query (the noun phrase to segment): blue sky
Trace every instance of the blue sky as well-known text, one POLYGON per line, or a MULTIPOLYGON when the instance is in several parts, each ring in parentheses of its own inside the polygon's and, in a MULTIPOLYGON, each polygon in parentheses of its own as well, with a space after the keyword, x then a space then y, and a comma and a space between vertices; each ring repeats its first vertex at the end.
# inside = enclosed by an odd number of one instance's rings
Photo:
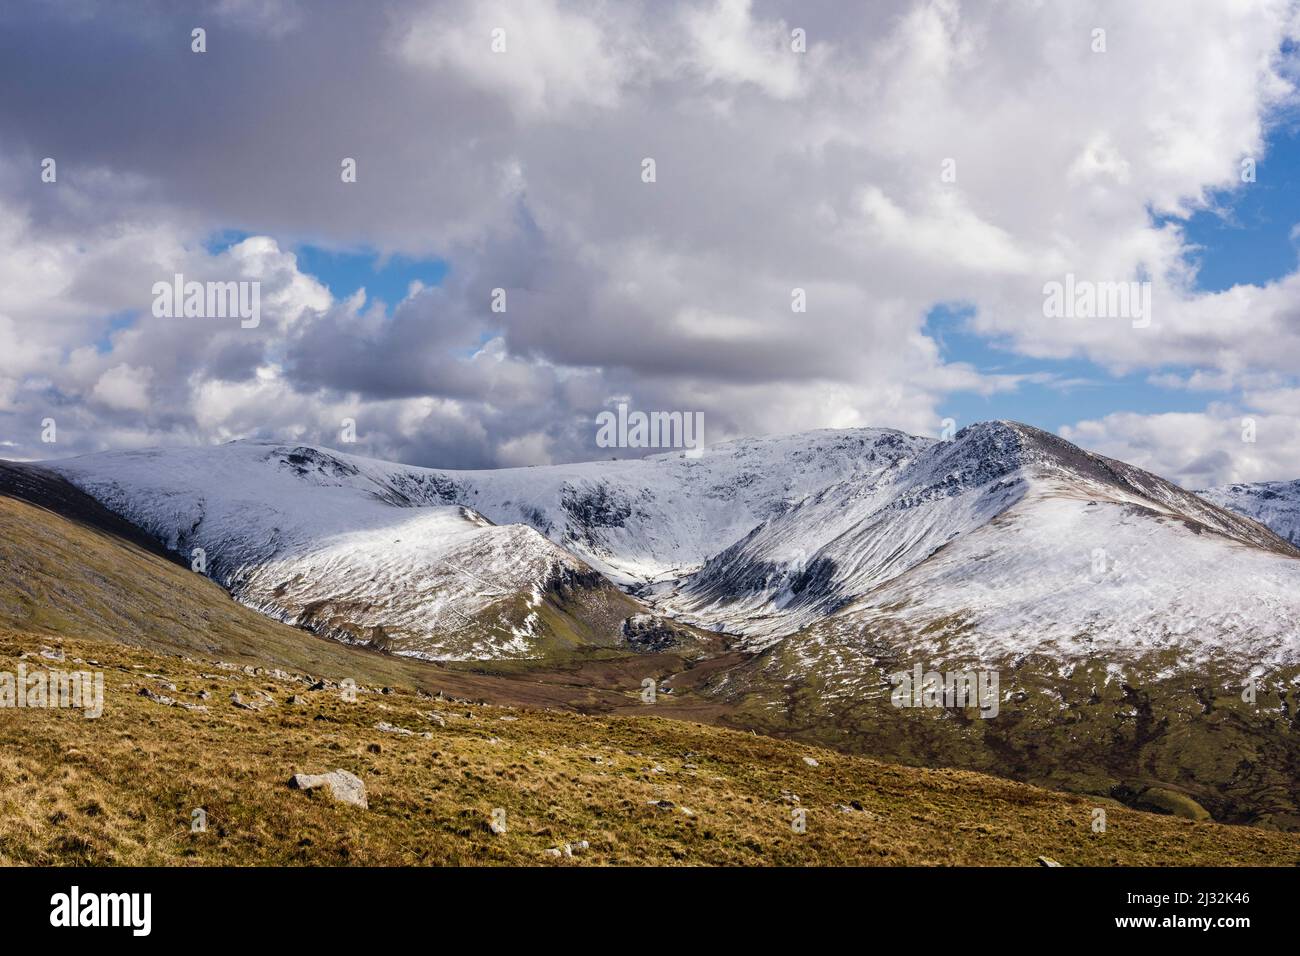
POLYGON ((965 330, 966 312, 945 305, 932 310, 927 319, 926 331, 938 344, 945 361, 969 363, 985 374, 1029 375, 1050 374, 1050 383, 1023 382, 1014 390, 985 396, 971 392, 955 392, 944 405, 944 412, 957 422, 958 427, 980 420, 1011 419, 1051 431, 1080 420, 1101 417, 1109 413, 1140 408, 1152 414, 1174 411, 1200 411, 1208 397, 1217 394, 1203 391, 1169 390, 1149 383, 1149 370, 1116 377, 1100 366, 1085 359, 1053 360, 1025 357, 965 330))
MULTIPOLYGON (((335 299, 346 299, 363 287, 366 291, 368 304, 381 299, 390 313, 394 306, 407 296, 412 282, 418 281, 427 286, 435 286, 441 283, 448 270, 448 264, 438 259, 421 259, 392 254, 383 254, 371 248, 330 249, 308 243, 300 243, 289 247, 296 257, 299 270, 315 277, 327 286, 335 299)), ((208 252, 215 254, 250 236, 250 232, 237 229, 224 229, 212 234, 204 244, 208 252)))
POLYGON ((412 282, 418 281, 427 286, 438 285, 447 273, 448 265, 442 261, 413 259, 398 255, 384 256, 372 250, 332 251, 304 243, 294 248, 300 270, 315 276, 327 285, 335 298, 346 298, 362 287, 366 289, 368 303, 382 299, 389 311, 407 295, 412 282))
POLYGON ((1300 222, 1300 117, 1272 131, 1266 155, 1257 162, 1257 182, 1216 198, 1219 210, 1198 212, 1186 225, 1187 239, 1201 250, 1192 258, 1199 264, 1197 288, 1209 292, 1220 291, 1242 283, 1261 285, 1294 271, 1297 263, 1297 242, 1292 232, 1300 222))
MULTIPOLYGON (((1151 369, 1117 377, 1095 363, 1080 358, 1058 361, 1020 356, 993 341, 965 330, 969 310, 944 304, 933 309, 927 317, 926 331, 937 341, 945 361, 970 363, 982 372, 993 374, 1050 374, 1052 383, 1023 383, 1015 390, 986 396, 968 392, 954 393, 943 408, 960 426, 978 420, 1009 418, 1054 431, 1073 422, 1138 409, 1147 414, 1201 411, 1209 401, 1232 398, 1226 391, 1169 389, 1150 383, 1151 369)), ((1219 292, 1240 284, 1265 285, 1296 270, 1300 237, 1294 233, 1300 225, 1300 119, 1292 117, 1273 128, 1265 155, 1256 161, 1256 183, 1213 196, 1211 208, 1196 213, 1183 223, 1184 234, 1195 251, 1188 258, 1197 265, 1197 292, 1219 292)), ((1194 369, 1171 364, 1165 371, 1184 376, 1194 369)), ((1156 225, 1167 221, 1153 215, 1156 225)))

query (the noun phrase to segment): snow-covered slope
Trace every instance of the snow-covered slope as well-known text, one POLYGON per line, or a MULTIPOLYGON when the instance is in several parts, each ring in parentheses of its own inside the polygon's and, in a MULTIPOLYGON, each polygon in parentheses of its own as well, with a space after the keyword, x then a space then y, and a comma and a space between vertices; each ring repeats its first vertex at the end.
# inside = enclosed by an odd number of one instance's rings
POLYGON ((1153 654, 1163 654, 1171 667, 1181 667, 1228 655, 1250 666, 1300 663, 1300 560, 1214 534, 1190 529, 1183 518, 1117 501, 1089 501, 1073 497, 1067 488, 1036 488, 992 522, 960 538, 931 558, 798 637, 809 653, 818 645, 834 648, 841 670, 845 651, 863 651, 885 638, 917 661, 1007 661, 1033 652, 1065 661, 1094 657, 1117 661, 1153 654))
POLYGON ((399 465, 312 447, 249 441, 209 447, 95 455, 50 464, 69 479, 179 552, 205 548, 210 572, 247 603, 326 632, 432 657, 536 657, 548 643, 608 643, 622 639, 622 621, 645 608, 610 586, 598 570, 667 615, 707 628, 743 634, 752 648, 838 618, 875 623, 886 611, 894 622, 978 637, 985 647, 1108 639, 1234 641, 1245 620, 1256 637, 1289 649, 1300 595, 1300 552, 1266 528, 1139 469, 1086 452, 1055 436, 1012 422, 973 425, 945 443, 882 429, 831 431, 713 445, 697 458, 673 453, 644 459, 490 471, 452 471, 399 465), (1224 567, 1212 582, 1207 568, 1224 567))
MULTIPOLYGON (((943 614, 973 610, 967 591, 957 588, 961 578, 947 575, 923 601, 891 584, 915 567, 914 579, 929 580, 933 561, 967 576, 973 587, 992 590, 1001 566, 1014 567, 1025 594, 998 593, 998 602, 1039 601, 1092 564, 1152 556, 1167 565, 1168 589, 1154 569, 1149 584, 1170 599, 1183 566, 1170 558, 1200 542, 1226 562, 1239 552, 1277 568, 1282 577, 1300 572, 1296 553, 1267 530, 1142 470, 1084 451, 1049 433, 1005 421, 975 425, 878 474, 838 483, 759 526, 744 539, 718 555, 663 603, 691 621, 762 638, 791 633, 869 595, 882 607, 903 600, 943 608, 943 614), (1108 518, 1069 531, 1055 502, 1108 518), (1151 550, 1153 528, 1132 518, 1135 514, 1158 520, 1174 530, 1164 553, 1151 550), (1036 561, 1022 566, 1016 562, 1032 551, 1036 561), (966 556, 955 567, 950 553, 966 556), (943 558, 930 558, 946 546, 943 558)), ((1107 602, 1091 587, 1071 614, 1063 605, 1054 612, 1062 629, 1081 627, 1092 613, 1105 615, 1107 602)), ((1113 591, 1110 607, 1117 622, 1127 614, 1126 595, 1113 591)))
POLYGON ((1017 466, 1010 432, 965 432, 956 443, 932 443, 917 455, 896 460, 891 467, 834 484, 757 527, 743 539, 711 559, 702 570, 685 581, 679 592, 662 600, 686 619, 749 635, 787 634, 831 613, 854 596, 863 594, 921 561, 952 538, 989 520, 1025 492, 1023 480, 1012 474, 1017 466))
POLYGON ((1241 483, 1222 486, 1199 492, 1201 496, 1219 506, 1249 517, 1263 524, 1293 544, 1300 545, 1300 480, 1286 482, 1241 483))
POLYGON ((248 440, 216 446, 91 455, 49 464, 74 483, 178 552, 206 551, 207 571, 245 603, 345 640, 362 640, 412 655, 465 658, 538 656, 555 643, 608 643, 626 638, 622 620, 645 609, 600 575, 632 588, 658 578, 674 581, 765 519, 847 475, 869 478, 931 443, 890 430, 864 429, 720 444, 696 458, 673 453, 644 459, 487 471, 453 471, 404 466, 307 446, 248 440), (547 608, 567 620, 548 624, 547 608))
POLYGON ((418 506, 393 491, 389 466, 302 446, 239 442, 222 446, 101 454, 53 463, 52 468, 186 558, 201 548, 204 570, 247 605, 342 640, 363 642, 401 654, 438 659, 533 657, 556 645, 584 643, 612 644, 620 640, 622 621, 641 608, 579 560, 525 525, 497 526, 465 506, 418 506))
POLYGON ((637 459, 480 471, 451 471, 394 466, 383 480, 415 501, 464 504, 500 524, 518 522, 530 525, 619 584, 629 586, 675 580, 699 568, 710 557, 748 533, 759 523, 782 513, 806 497, 847 478, 870 480, 934 442, 888 429, 849 429, 729 442, 708 446, 697 458, 674 452, 637 459))
POLYGON ((180 480, 200 488, 209 466, 221 469, 252 498, 268 455, 317 487, 347 488, 398 506, 459 505, 471 508, 496 524, 527 524, 618 583, 631 586, 681 577, 761 523, 832 484, 854 477, 868 481, 935 442, 889 429, 847 429, 722 443, 709 446, 697 458, 674 452, 638 459, 599 461, 567 465, 471 471, 422 468, 374 460, 329 449, 260 441, 239 441, 208 448, 98 454, 49 464, 86 486, 151 487, 165 494, 175 467, 180 480))

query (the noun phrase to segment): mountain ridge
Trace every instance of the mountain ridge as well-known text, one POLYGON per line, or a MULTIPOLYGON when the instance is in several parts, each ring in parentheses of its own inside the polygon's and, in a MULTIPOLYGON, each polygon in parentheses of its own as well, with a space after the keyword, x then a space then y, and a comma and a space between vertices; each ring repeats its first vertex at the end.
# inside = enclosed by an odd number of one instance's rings
MULTIPOLYGON (((1092 501, 1097 506, 1114 505, 1182 523, 1195 534, 1206 533, 1281 557, 1300 558, 1300 551, 1257 522, 1211 504, 1161 478, 1121 462, 1090 453, 1051 434, 1016 423, 990 421, 962 429, 951 442, 934 444, 869 485, 853 479, 833 485, 763 525, 718 555, 684 584, 677 606, 684 619, 703 627, 724 620, 732 627, 764 639, 790 633, 833 614, 931 559, 945 546, 992 523, 1033 496, 1092 501), (801 565, 794 574, 782 573, 780 555, 800 554, 801 565)), ((1129 546, 1131 536, 1116 528, 1116 548, 1129 546)))
POLYGON ((1300 558, 1297 548, 1262 525, 1126 463, 1090 453, 1052 434, 1018 423, 997 420, 968 426, 946 442, 887 429, 829 430, 709 445, 699 457, 672 452, 630 460, 485 471, 457 471, 400 465, 308 445, 251 440, 197 449, 105 453, 46 464, 178 551, 206 542, 211 571, 244 601, 294 623, 308 623, 345 640, 372 640, 417 656, 528 657, 541 594, 567 587, 589 593, 603 635, 579 644, 616 644, 617 620, 653 612, 701 629, 739 634, 755 649, 847 610, 932 559, 949 544, 990 526, 1005 514, 1036 514, 1025 498, 1087 501, 1111 518, 1094 549, 1139 552, 1144 531, 1129 520, 1135 514, 1283 558, 1300 558), (515 610, 487 624, 495 636, 442 647, 438 617, 445 612, 461 628, 485 611, 482 584, 501 579, 500 593, 519 596, 515 610), (311 495, 310 516, 297 499, 311 495))
POLYGON ((1289 481, 1272 481, 1249 483, 1234 483, 1203 490, 1196 493, 1218 505, 1251 518, 1266 526, 1293 545, 1300 547, 1300 479, 1289 481))

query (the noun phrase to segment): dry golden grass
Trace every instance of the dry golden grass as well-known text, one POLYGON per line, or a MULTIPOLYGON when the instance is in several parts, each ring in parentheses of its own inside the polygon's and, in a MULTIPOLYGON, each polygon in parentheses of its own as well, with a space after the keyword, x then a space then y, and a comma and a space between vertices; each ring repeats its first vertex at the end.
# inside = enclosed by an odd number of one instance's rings
MULTIPOLYGON (((0 709, 0 862, 7 864, 147 865, 740 864, 1031 864, 1042 854, 1067 865, 1292 864, 1300 863, 1300 837, 1165 817, 1107 805, 1107 832, 1091 832, 1091 812, 1097 802, 969 772, 906 768, 740 732, 657 717, 592 716, 432 700, 400 686, 390 694, 363 692, 350 704, 335 690, 310 692, 303 683, 100 641, 64 641, 65 664, 28 656, 27 667, 73 669, 75 659, 94 659, 105 673, 104 716, 88 721, 78 711, 0 709), (286 786, 291 773, 339 769, 355 772, 368 787, 369 810, 334 802, 321 791, 299 792, 286 786), (138 694, 146 687, 190 703, 206 688, 206 714, 157 703, 138 694), (247 699, 264 690, 276 702, 260 711, 237 710, 229 700, 233 690, 247 699), (570 860, 546 857, 545 849, 584 839, 591 847, 570 860), (505 809, 508 832, 494 836, 487 824, 495 807, 505 809), (381 721, 433 736, 400 737, 374 728, 381 721), (207 811, 207 832, 189 832, 194 808, 207 811), (793 832, 792 810, 806 810, 806 833, 793 832), (863 809, 842 811, 853 800, 863 809)), ((0 629, 0 670, 15 671, 21 653, 36 654, 49 637, 0 629)))

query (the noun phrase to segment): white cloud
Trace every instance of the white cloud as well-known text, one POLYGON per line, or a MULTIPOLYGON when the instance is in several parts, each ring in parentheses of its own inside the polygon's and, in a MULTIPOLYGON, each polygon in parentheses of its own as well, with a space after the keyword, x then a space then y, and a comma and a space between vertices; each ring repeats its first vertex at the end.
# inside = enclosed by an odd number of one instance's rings
POLYGON ((122 363, 105 371, 99 378, 90 393, 90 397, 116 410, 143 412, 149 408, 150 400, 148 384, 152 374, 150 369, 134 368, 122 363))
MULTIPOLYGON (((691 46, 691 65, 709 81, 733 84, 750 83, 777 99, 789 99, 799 96, 805 89, 800 72, 800 56, 807 56, 807 48, 801 53, 794 50, 792 28, 782 20, 760 21, 754 18, 750 0, 716 0, 710 7, 687 7, 683 18, 691 46)), ((818 55, 815 43, 812 48, 814 57, 818 55)))
POLYGON ((1195 490, 1228 483, 1300 478, 1300 421, 1292 414, 1269 414, 1222 404, 1210 405, 1204 412, 1145 415, 1138 413, 1116 413, 1061 429, 1061 436, 1072 442, 1154 472, 1195 490))
MULTIPOLYGON (((583 456, 592 442, 583 424, 614 393, 646 408, 704 410, 710 439, 838 424, 881 424, 932 432, 954 390, 987 394, 1053 380, 1050 372, 1003 375, 949 360, 924 332, 925 315, 938 302, 969 305, 972 329, 1037 358, 1083 356, 1172 388, 1236 388, 1241 409, 1281 420, 1300 357, 1300 275, 1211 295, 1194 294, 1180 222, 1155 226, 1151 209, 1184 217, 1239 182, 1241 157, 1261 158, 1271 112, 1295 96, 1277 50, 1300 30, 1293 3, 1157 0, 1076 5, 897 0, 868 5, 693 0, 678 3, 394 2, 382 17, 362 3, 319 14, 310 3, 271 7, 279 41, 265 35, 248 5, 227 2, 230 53, 201 62, 211 92, 199 124, 189 82, 152 87, 118 63, 114 16, 63 24, 81 43, 15 19, 16 43, 41 43, 50 68, 38 102, 0 102, 0 373, 15 430, 56 403, 79 420, 81 441, 203 440, 250 432, 333 435, 343 409, 355 413, 376 450, 444 465, 583 456), (442 288, 417 290, 385 315, 368 295, 339 303, 288 252, 298 242, 445 258, 451 268, 442 288), (154 320, 146 314, 151 283, 178 271, 190 277, 259 279, 266 316, 257 331, 154 320), (1153 322, 1045 320, 1041 288, 1068 272, 1096 282, 1151 277, 1153 322), (40 185, 26 142, 57 143, 61 182, 40 185), (209 254, 203 242, 226 228, 257 234, 226 253, 209 254), (116 368, 148 375, 149 407, 136 408, 116 368), (78 84, 73 55, 102 61, 105 83, 78 84), (498 316, 485 308, 492 288, 509 289, 510 311, 498 316), (338 159, 359 157, 358 183, 339 184, 338 159), (64 119, 72 107, 102 121, 82 130, 64 119), (658 182, 640 182, 643 157, 657 158, 658 182), (792 28, 807 30, 808 53, 789 50, 792 28), (1092 53, 1091 30, 1105 25, 1108 52, 1092 53), (807 290, 808 312, 791 313, 792 288, 807 290), (493 28, 505 28, 506 53, 491 53, 493 28), (168 149, 139 147, 166 128, 168 149), (957 182, 941 181, 944 160, 955 160, 957 182)), ((1137 425, 1118 418, 1094 433, 1117 447, 1164 447, 1137 425)), ((140 38, 141 56, 162 55, 163 28, 140 38)), ((1243 471, 1288 463, 1276 452, 1243 471)))
POLYGON ((511 467, 552 464, 552 460, 549 449, 549 439, 544 433, 534 432, 511 439, 502 444, 499 451, 499 459, 503 467, 511 467))
POLYGON ((532 119, 578 107, 612 107, 618 100, 620 88, 630 66, 626 49, 618 56, 619 39, 613 28, 596 20, 594 9, 586 15, 566 9, 552 0, 530 0, 526 3, 468 2, 431 7, 416 14, 403 24, 397 45, 402 57, 411 65, 436 72, 442 69, 473 87, 504 98, 521 115, 532 119))

